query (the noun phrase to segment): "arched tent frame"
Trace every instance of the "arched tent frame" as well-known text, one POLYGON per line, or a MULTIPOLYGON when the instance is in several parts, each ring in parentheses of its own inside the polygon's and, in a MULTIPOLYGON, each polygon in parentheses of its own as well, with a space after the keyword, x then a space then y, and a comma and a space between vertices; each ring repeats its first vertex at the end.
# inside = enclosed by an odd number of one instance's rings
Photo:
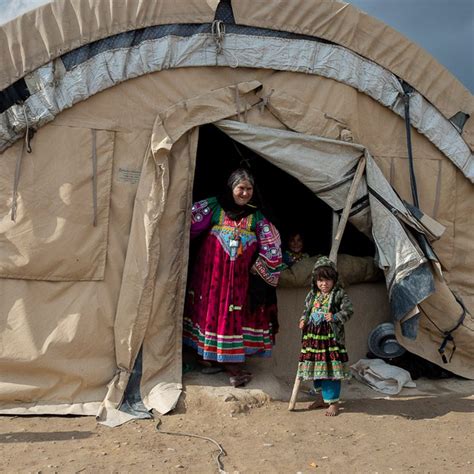
MULTIPOLYGON (((460 111, 472 116, 474 109, 474 101, 471 94, 444 68, 422 49, 382 22, 365 14, 349 4, 337 1, 301 1, 296 8, 282 8, 278 0, 242 0, 232 5, 233 15, 237 25, 284 31, 319 38, 343 46, 392 72, 414 87, 448 119, 460 111), (429 75, 425 74, 426 69, 433 72, 429 75)), ((27 13, 3 26, 0 33, 4 40, 0 42, 0 57, 3 67, 0 73, 0 89, 4 89, 34 70, 65 53, 95 41, 127 31, 158 25, 211 23, 215 17, 218 0, 176 0, 172 5, 165 1, 149 3, 137 0, 115 3, 99 0, 92 4, 86 0, 56 0, 27 13)), ((463 134, 472 151, 474 145, 474 125, 471 119, 463 130, 463 134)))
MULTIPOLYGON (((176 102, 160 114, 155 123, 149 151, 146 155, 135 199, 132 225, 114 322, 117 374, 112 381, 99 414, 111 424, 123 421, 125 417, 117 409, 140 345, 144 344, 144 368, 142 391, 146 405, 165 412, 173 407, 180 393, 181 367, 177 348, 180 344, 179 322, 171 321, 163 313, 178 311, 184 297, 184 277, 175 278, 170 289, 169 275, 178 275, 186 263, 183 251, 180 261, 162 250, 179 240, 181 249, 186 249, 187 211, 190 206, 190 180, 197 141, 196 126, 230 117, 249 117, 248 124, 220 123, 221 127, 234 127, 232 137, 245 136, 245 128, 260 125, 260 118, 253 123, 251 115, 260 114, 263 123, 278 119, 276 127, 305 133, 301 120, 309 111, 280 91, 266 88, 257 91, 261 83, 234 81, 234 86, 226 86, 213 93, 201 94, 176 102), (159 351, 154 345, 156 335, 164 328, 167 340, 160 339, 159 351), (163 232, 173 224, 181 229, 180 233, 163 232), (169 177, 181 176, 178 184, 169 177), (151 360, 155 365, 156 372, 150 371, 151 360), (178 171, 177 162, 184 170, 178 171)), ((154 9, 141 25, 167 23, 162 31, 158 26, 154 31, 159 36, 128 47, 107 48, 108 40, 96 44, 99 54, 88 54, 93 48, 75 49, 93 38, 97 40, 130 30, 128 41, 135 41, 134 28, 138 26, 132 17, 143 13, 143 2, 127 2, 127 6, 112 12, 111 19, 126 13, 120 22, 109 21, 100 1, 94 11, 89 11, 85 2, 64 1, 48 6, 42 12, 48 17, 61 2, 66 18, 75 17, 83 27, 94 12, 103 27, 94 31, 94 37, 84 32, 79 43, 65 37, 61 47, 52 46, 47 52, 49 63, 40 63, 36 69, 31 67, 38 59, 32 53, 39 45, 26 42, 27 48, 20 56, 28 59, 23 66, 17 63, 4 71, 31 70, 25 78, 29 95, 20 106, 13 102, 2 114, 3 147, 7 147, 24 134, 27 126, 38 127, 53 119, 63 110, 127 79, 167 68, 214 66, 255 66, 256 56, 244 54, 250 43, 237 29, 228 28, 223 37, 220 53, 218 37, 209 31, 215 12, 202 2, 191 2, 191 13, 181 14, 187 9, 180 3, 174 15, 162 15, 165 2, 159 3, 159 15, 154 9), (186 35, 174 34, 193 19, 203 18, 204 26, 186 35), (72 67, 68 70, 64 62, 68 52, 72 67), (202 7, 205 12, 201 17, 195 12, 202 7)), ((395 75, 376 63, 335 45, 285 34, 267 35, 259 31, 262 43, 275 53, 288 46, 305 44, 305 51, 313 51, 309 58, 298 54, 284 56, 285 64, 281 65, 281 55, 271 53, 266 67, 315 74, 344 82, 395 110, 400 91, 400 83, 395 75), (348 71, 341 70, 341 76, 332 76, 346 59, 362 74, 356 82, 348 71), (366 68, 374 74, 363 75, 366 68)), ((458 313, 459 307, 444 282, 433 279, 437 293, 419 305, 444 331, 451 329, 445 323, 445 314, 458 313)), ((406 346, 430 359, 438 358, 437 349, 442 339, 441 334, 432 335, 422 323, 422 332, 415 344, 399 335, 406 346)), ((445 127, 453 135, 454 150, 460 149, 466 158, 466 126, 461 135, 447 119, 448 109, 434 108, 436 126, 427 135, 445 127)), ((415 123, 421 129, 433 106, 419 94, 415 98, 415 123)), ((345 20, 349 7, 337 10, 322 1, 317 11, 340 27, 341 11, 345 20)), ((8 33, 29 19, 36 23, 39 18, 37 12, 32 12, 2 29, 8 33)), ((283 18, 281 30, 309 34, 311 27, 298 29, 283 18)), ((76 413, 97 413, 96 403, 87 407, 61 408, 76 413)), ((472 157, 462 161, 454 151, 452 161, 458 160, 457 166, 468 174, 472 157)), ((469 376, 471 368, 459 362, 454 369, 469 376)), ((340 201, 335 208, 343 208, 344 191, 335 195, 340 201)), ((242 25, 255 26, 253 19, 242 17, 242 25)), ((53 407, 35 407, 38 412, 54 412, 53 407)), ((427 261, 414 245, 420 265, 427 261)), ((256 145, 258 141, 241 138, 246 145, 256 145)), ((337 142, 334 146, 349 148, 358 146, 337 142)), ((257 2, 258 15, 267 7, 257 2)), ((396 279, 397 271, 389 281, 389 291, 396 279)), ((242 11, 234 8, 237 24, 242 11)), ((295 173, 296 168, 293 162, 286 170, 295 173)), ((382 175, 377 167, 368 172, 382 175)), ((101 131, 95 141, 101 147, 101 131)), ((373 195, 368 198, 377 206, 377 199, 373 195)), ((304 25, 303 17, 298 17, 297 24, 304 25)), ((450 80, 454 91, 462 91, 450 80)), ((403 204, 397 209, 406 214, 403 204)), ((305 171, 298 176, 304 182, 305 171)), ((437 89, 430 84, 429 93, 437 89)), ((322 112, 320 119, 328 120, 322 112)), ((61 44, 56 40, 48 45, 61 44)))

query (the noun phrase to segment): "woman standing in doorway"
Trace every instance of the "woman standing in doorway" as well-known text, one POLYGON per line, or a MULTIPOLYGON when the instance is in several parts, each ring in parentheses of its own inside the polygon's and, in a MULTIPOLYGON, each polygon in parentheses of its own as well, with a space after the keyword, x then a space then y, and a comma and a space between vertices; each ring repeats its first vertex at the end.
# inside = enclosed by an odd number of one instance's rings
POLYGON ((275 288, 278 282, 281 259, 280 237, 277 230, 252 203, 255 179, 246 169, 237 169, 228 179, 226 192, 221 198, 210 198, 194 204, 192 210, 191 238, 206 233, 191 275, 184 318, 184 343, 196 349, 204 361, 221 364, 230 375, 230 384, 240 386, 250 381, 252 375, 241 367, 247 355, 257 354, 271 356, 273 334, 272 321, 276 305, 267 308, 264 302, 251 304, 249 296, 250 274, 261 279, 268 285, 275 288))

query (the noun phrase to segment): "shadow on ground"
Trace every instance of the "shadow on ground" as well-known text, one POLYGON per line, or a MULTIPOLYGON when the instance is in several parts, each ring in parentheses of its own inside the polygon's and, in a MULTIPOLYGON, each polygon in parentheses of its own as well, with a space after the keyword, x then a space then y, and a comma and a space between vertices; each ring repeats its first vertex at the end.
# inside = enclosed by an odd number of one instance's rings
POLYGON ((30 432, 20 432, 0 433, 0 444, 15 443, 21 443, 25 442, 28 443, 54 441, 65 441, 81 439, 85 439, 96 435, 90 431, 72 431, 50 432, 30 432))
POLYGON ((474 411, 474 399, 461 396, 445 395, 443 396, 434 396, 404 399, 391 398, 387 399, 373 399, 368 403, 363 403, 363 409, 361 409, 361 404, 355 399, 345 402, 343 406, 346 413, 365 413, 371 415, 386 415, 399 416, 407 419, 420 420, 432 419, 444 416, 449 413, 462 413, 471 416, 474 411))

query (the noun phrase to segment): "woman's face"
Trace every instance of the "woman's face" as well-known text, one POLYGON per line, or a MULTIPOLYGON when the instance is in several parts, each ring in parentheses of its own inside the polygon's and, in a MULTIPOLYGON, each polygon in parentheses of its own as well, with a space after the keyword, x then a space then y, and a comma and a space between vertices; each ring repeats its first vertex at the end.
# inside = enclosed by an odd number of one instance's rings
POLYGON ((242 180, 233 188, 232 192, 234 201, 237 205, 242 206, 246 205, 251 199, 253 195, 253 187, 251 183, 247 180, 242 180))

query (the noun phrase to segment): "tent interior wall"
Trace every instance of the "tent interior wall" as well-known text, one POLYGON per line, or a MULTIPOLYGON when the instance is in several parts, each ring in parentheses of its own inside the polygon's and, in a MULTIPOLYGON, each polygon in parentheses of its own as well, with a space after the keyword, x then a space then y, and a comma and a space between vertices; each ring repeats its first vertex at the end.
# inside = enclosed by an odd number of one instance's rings
MULTIPOLYGON (((411 197, 404 120, 381 102, 345 82, 321 75, 256 67, 227 67, 228 57, 221 56, 221 63, 166 69, 123 78, 67 108, 60 110, 51 122, 39 128, 31 141, 32 153, 26 153, 21 137, 23 114, 10 103, 15 124, 7 146, 0 156, 0 413, 25 414, 43 413, 92 415, 118 407, 139 350, 143 347, 141 393, 145 405, 164 413, 174 407, 182 389, 181 332, 189 243, 190 208, 192 201, 214 195, 243 157, 255 172, 264 211, 285 237, 293 228, 302 229, 309 253, 328 253, 331 241, 332 211, 300 181, 215 128, 223 120, 329 140, 337 146, 348 133, 355 147, 366 150, 398 195, 410 203, 411 197)), ((460 167, 434 144, 439 137, 412 130, 412 145, 421 209, 447 228, 441 238, 433 243, 449 287, 461 297, 469 311, 455 334, 457 349, 450 366, 455 373, 474 379, 474 312, 473 186, 460 167)), ((456 325, 460 310, 444 281, 435 279, 436 294, 421 303, 420 332, 415 342, 396 336, 412 351, 441 365, 438 349, 445 331, 456 325)), ((348 289, 357 314, 348 324, 348 349, 353 361, 365 355, 367 335, 376 324, 390 319, 389 299, 385 282, 355 284, 348 289)), ((25 42, 20 59, 13 57, 0 76, 6 87, 40 66, 36 82, 29 76, 28 85, 34 93, 55 87, 64 72, 56 45, 62 40, 25 42), (50 73, 59 77, 49 83, 50 73)), ((267 372, 283 378, 293 377, 300 336, 297 325, 307 288, 279 288, 280 332, 272 361, 262 361, 267 372)), ((331 35, 338 36, 339 26, 365 32, 370 21, 345 7, 340 16, 337 2, 317 2, 322 23, 306 24, 314 3, 301 1, 305 8, 296 13, 288 7, 275 9, 275 20, 287 33, 297 21, 306 25, 305 35, 327 24, 327 42, 311 46, 316 51, 331 44, 331 35)), ((444 81, 430 82, 425 70, 431 64, 421 53, 384 29, 397 46, 393 53, 410 56, 410 62, 395 62, 402 78, 406 64, 424 64, 424 69, 409 70, 415 88, 417 80, 445 116, 452 106, 446 90, 456 90, 455 113, 464 101, 471 108, 472 100, 446 71, 444 81)), ((106 0, 97 2, 97 18, 106 20, 101 31, 88 36, 90 42, 125 31, 118 17, 133 31, 136 13, 157 24, 162 22, 144 14, 145 1, 116 2, 110 19, 106 0)), ((191 23, 195 9, 199 23, 211 22, 214 15, 209 2, 176 2, 177 15, 171 2, 156 2, 169 12, 170 23, 191 23)), ((159 35, 154 39, 181 53, 180 42, 197 41, 191 53, 201 53, 210 64, 216 58, 216 44, 208 31, 169 40, 159 35)), ((347 227, 340 253, 375 256, 374 243, 351 226, 347 227)), ((394 60, 382 55, 377 38, 366 37, 356 49, 364 58, 341 46, 334 50, 361 61, 374 56, 387 68, 394 60)), ((273 2, 256 1, 256 21, 242 7, 245 2, 236 2, 236 20, 256 28, 265 27, 273 2)), ((7 38, 27 31, 26 25, 37 21, 34 12, 23 16, 24 28, 4 27, 7 38)), ((96 56, 80 64, 91 81, 100 75, 88 65, 106 59, 96 56)), ((37 10, 52 22, 59 21, 52 4, 37 10)), ((465 147, 473 125, 470 117, 463 132, 456 135, 465 147)), ((262 35, 261 40, 274 46, 288 40, 283 38, 262 35)), ((66 32, 68 51, 79 46, 72 31, 66 32)), ((64 0, 82 5, 84 18, 88 18, 90 4, 82 0, 64 0)), ((236 35, 228 41, 254 41, 250 36, 236 35)), ((76 9, 63 9, 70 25, 76 9)), ((55 35, 60 28, 44 28, 44 35, 55 35)), ((376 72, 393 74, 374 63, 376 72)), ((0 44, 2 59, 11 53, 0 44)), ((82 81, 70 82, 83 93, 82 81)), ((103 54, 128 54, 126 49, 103 54)), ((298 149, 291 158, 298 163, 298 149)), ((235 55, 249 50, 236 48, 235 55)), ((389 80, 386 87, 397 89, 389 80)))

